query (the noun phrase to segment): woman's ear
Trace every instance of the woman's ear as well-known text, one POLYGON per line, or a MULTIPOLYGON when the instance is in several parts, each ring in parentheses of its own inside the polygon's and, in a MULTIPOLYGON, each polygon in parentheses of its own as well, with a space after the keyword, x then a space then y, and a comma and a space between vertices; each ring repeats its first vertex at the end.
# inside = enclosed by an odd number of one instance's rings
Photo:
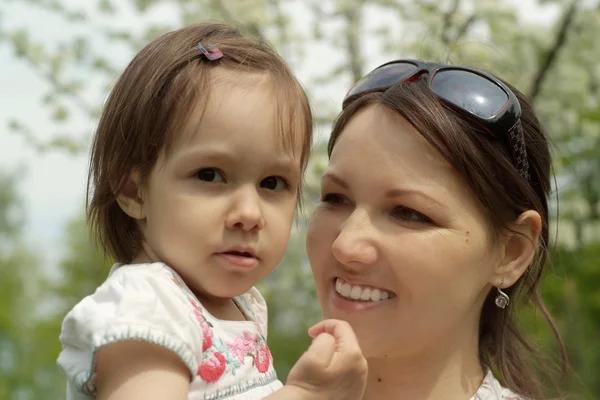
POLYGON ((128 177, 120 192, 116 194, 117 202, 122 210, 129 216, 137 220, 145 219, 145 216, 143 194, 141 183, 141 176, 138 170, 133 170, 128 177))
POLYGON ((537 248, 542 227, 542 220, 539 213, 531 210, 522 213, 513 224, 511 224, 510 231, 504 233, 501 238, 501 258, 494 275, 492 285, 497 286, 502 281, 502 288, 506 288, 512 286, 525 272, 531 263, 536 253, 537 248))

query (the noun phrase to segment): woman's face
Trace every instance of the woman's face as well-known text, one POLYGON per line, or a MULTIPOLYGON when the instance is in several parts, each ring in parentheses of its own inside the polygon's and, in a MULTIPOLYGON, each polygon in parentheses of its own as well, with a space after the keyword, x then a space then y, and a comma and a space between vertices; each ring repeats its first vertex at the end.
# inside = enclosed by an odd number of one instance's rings
POLYGON ((402 116, 382 106, 369 106, 356 114, 341 133, 331 155, 330 162, 322 181, 322 200, 310 223, 307 240, 307 249, 320 301, 325 317, 345 320, 352 324, 366 357, 403 357, 419 353, 433 346, 455 347, 467 343, 476 344, 480 310, 494 277, 494 268, 500 257, 480 204, 457 173, 443 158, 402 116))

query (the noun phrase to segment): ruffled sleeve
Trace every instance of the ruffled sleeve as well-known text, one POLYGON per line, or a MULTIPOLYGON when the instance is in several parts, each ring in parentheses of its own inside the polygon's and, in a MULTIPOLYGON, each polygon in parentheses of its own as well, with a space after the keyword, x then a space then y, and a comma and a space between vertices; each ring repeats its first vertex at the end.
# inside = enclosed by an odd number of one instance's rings
POLYGON ((75 387, 78 392, 94 396, 95 390, 95 353, 100 347, 126 340, 140 340, 157 345, 171 351, 178 356, 190 371, 190 379, 196 375, 202 352, 202 332, 194 316, 194 308, 187 298, 180 279, 177 274, 165 265, 160 263, 152 264, 124 265, 115 267, 106 281, 98 288, 94 294, 85 298, 68 313, 63 323, 60 339, 63 349, 58 358, 58 364, 67 377, 69 387, 75 387))

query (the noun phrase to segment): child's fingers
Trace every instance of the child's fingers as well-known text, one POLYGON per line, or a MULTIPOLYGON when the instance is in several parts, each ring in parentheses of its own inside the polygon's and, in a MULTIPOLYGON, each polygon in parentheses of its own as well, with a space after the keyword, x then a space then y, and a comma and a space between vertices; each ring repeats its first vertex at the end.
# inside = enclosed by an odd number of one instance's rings
POLYGON ((331 335, 327 333, 321 333, 315 338, 313 340, 306 353, 318 361, 318 363, 326 366, 330 365, 332 359, 336 348, 336 342, 335 338, 331 335))
POLYGON ((324 320, 311 327, 308 332, 310 336, 314 338, 323 333, 327 333, 335 338, 336 346, 339 349, 347 351, 360 351, 356 336, 350 325, 345 321, 329 319, 330 320, 324 320))
POLYGON ((308 332, 310 336, 314 338, 322 333, 328 333, 336 337, 336 332, 343 335, 343 332, 340 332, 340 328, 342 330, 344 329, 343 325, 350 326, 347 322, 341 320, 331 319, 328 319, 321 321, 309 328, 308 332))

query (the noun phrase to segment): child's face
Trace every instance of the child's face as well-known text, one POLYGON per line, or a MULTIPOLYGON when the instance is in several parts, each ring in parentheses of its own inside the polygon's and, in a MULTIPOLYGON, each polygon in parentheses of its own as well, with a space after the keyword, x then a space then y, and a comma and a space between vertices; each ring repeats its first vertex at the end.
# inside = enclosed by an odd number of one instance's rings
POLYGON ((269 76, 217 69, 212 74, 213 83, 207 108, 195 112, 189 123, 174 143, 167 157, 161 156, 142 190, 144 219, 139 222, 144 237, 143 250, 133 262, 162 261, 175 269, 198 295, 207 299, 229 298, 240 295, 267 276, 280 261, 286 248, 294 216, 301 175, 300 159, 302 146, 299 140, 293 155, 283 150, 276 117, 276 102, 272 93, 272 84, 269 76))

